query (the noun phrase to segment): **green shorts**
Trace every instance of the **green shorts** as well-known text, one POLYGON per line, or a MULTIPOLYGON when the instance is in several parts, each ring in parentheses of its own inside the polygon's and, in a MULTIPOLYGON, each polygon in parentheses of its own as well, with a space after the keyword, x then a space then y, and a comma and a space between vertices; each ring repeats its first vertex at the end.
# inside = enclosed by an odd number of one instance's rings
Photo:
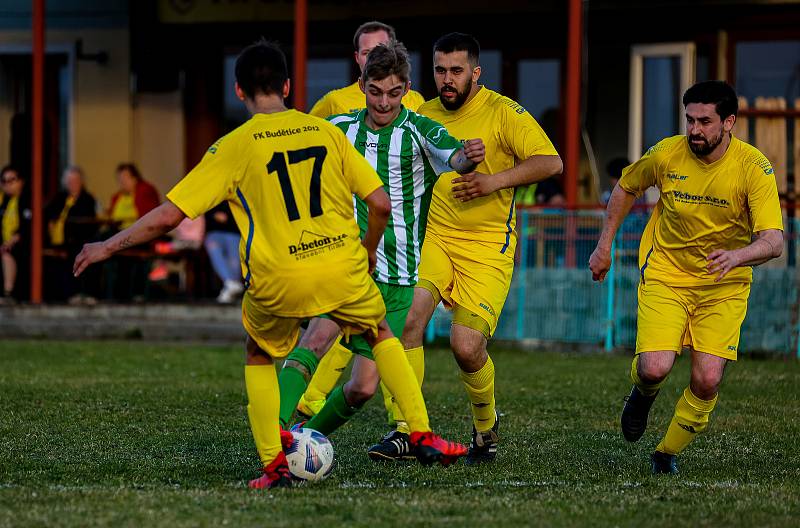
MULTIPOLYGON (((378 288, 384 301, 386 308, 386 320, 393 334, 399 338, 402 334, 407 316, 413 300, 414 290, 414 286, 402 286, 376 282, 378 288)), ((371 349, 362 335, 352 337, 349 343, 343 343, 347 348, 353 352, 369 359, 374 359, 371 349)))

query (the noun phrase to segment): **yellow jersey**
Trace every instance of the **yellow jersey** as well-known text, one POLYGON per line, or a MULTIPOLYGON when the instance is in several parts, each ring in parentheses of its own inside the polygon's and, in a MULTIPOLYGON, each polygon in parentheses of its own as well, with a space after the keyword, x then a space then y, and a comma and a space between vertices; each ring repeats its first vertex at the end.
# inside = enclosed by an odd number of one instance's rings
MULTIPOLYGON (((442 124, 450 134, 462 140, 482 138, 486 151, 485 160, 475 168, 477 172, 493 174, 512 168, 516 163, 535 155, 558 155, 552 143, 536 121, 522 106, 510 99, 482 86, 473 98, 457 110, 451 111, 444 108, 438 97, 423 104, 417 112, 442 124)), ((502 189, 489 195, 466 202, 461 202, 453 198, 452 181, 458 174, 451 172, 441 176, 435 184, 429 215, 428 230, 444 238, 448 237, 475 240, 499 244, 500 253, 514 253, 516 244, 515 224, 516 220, 515 203, 515 188, 502 189)))
POLYGON ((353 194, 364 198, 383 185, 375 171, 335 126, 324 120, 293 110, 267 114, 258 114, 211 146, 199 164, 168 193, 167 197, 192 220, 227 199, 241 235, 240 256, 246 289, 244 301, 276 316, 301 318, 326 313, 365 295, 370 285, 367 254, 361 243, 353 209, 353 194))
MULTIPOLYGON (((364 109, 366 105, 365 95, 361 90, 357 82, 346 87, 330 91, 316 102, 308 114, 319 117, 326 118, 333 115, 354 113, 364 109)), ((413 90, 410 90, 402 99, 402 104, 409 110, 414 111, 425 102, 423 97, 417 92, 413 90)))
MULTIPOLYGON (((674 286, 713 285, 716 276, 707 271, 707 256, 716 249, 731 250, 750 245, 753 233, 770 229, 783 230, 782 215, 773 168, 765 156, 754 147, 733 137, 725 154, 718 160, 709 164, 702 162, 690 149, 686 136, 681 135, 664 139, 649 149, 641 159, 624 169, 619 184, 621 188, 638 196, 653 185, 660 190, 660 198, 647 224, 640 243, 639 260, 642 280, 652 280, 674 286)), ((730 271, 720 282, 752 282, 752 268, 738 267, 730 271)))
POLYGON ((19 198, 17 197, 13 196, 8 199, 8 202, 2 216, 2 232, 1 234, 3 243, 8 243, 19 230, 19 198))

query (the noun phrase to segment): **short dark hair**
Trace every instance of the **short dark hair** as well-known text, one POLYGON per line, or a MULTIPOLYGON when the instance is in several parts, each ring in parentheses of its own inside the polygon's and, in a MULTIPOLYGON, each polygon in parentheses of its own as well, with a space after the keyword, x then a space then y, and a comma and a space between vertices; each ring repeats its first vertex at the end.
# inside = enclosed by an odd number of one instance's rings
POLYGON ((466 51, 469 61, 474 65, 479 65, 480 49, 479 42, 471 35, 463 33, 453 32, 440 37, 434 44, 434 52, 446 53, 450 53, 458 51, 466 51))
POLYGON ((405 83, 409 82, 411 71, 411 66, 407 50, 402 43, 396 41, 392 41, 384 45, 377 46, 370 51, 362 73, 362 80, 365 84, 368 79, 380 81, 392 75, 396 75, 405 83))
POLYGON ((21 173, 16 166, 10 165, 11 164, 3 166, 0 170, 0 180, 2 180, 7 172, 8 172, 12 171, 16 173, 18 178, 22 180, 23 179, 24 179, 21 173))
POLYGON ((354 49, 357 53, 359 50, 359 40, 361 35, 381 31, 386 31, 390 41, 396 40, 396 36, 395 29, 391 26, 381 22, 375 21, 371 21, 361 24, 357 29, 353 38, 353 43, 354 49))
POLYGON ((285 56, 277 44, 266 40, 262 38, 244 49, 237 58, 235 66, 235 73, 236 81, 246 96, 252 99, 259 93, 266 95, 275 94, 282 95, 283 86, 288 78, 288 70, 285 56))
POLYGON ((715 80, 711 80, 694 84, 683 94, 683 105, 685 107, 692 103, 709 104, 715 104, 716 111, 722 120, 726 119, 730 115, 736 116, 738 112, 738 97, 733 87, 725 81, 715 80))
POLYGON ((137 166, 133 163, 129 162, 124 162, 126 163, 121 163, 117 166, 116 171, 116 175, 123 171, 127 171, 131 173, 131 174, 136 180, 140 181, 142 180, 142 176, 137 166))

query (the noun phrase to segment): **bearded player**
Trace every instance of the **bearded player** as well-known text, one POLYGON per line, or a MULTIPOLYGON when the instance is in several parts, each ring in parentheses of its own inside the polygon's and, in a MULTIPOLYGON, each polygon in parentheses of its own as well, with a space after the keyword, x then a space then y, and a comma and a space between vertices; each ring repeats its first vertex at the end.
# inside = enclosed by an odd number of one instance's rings
POLYGON ((774 171, 769 161, 756 148, 731 136, 738 109, 738 98, 732 87, 723 81, 707 81, 693 85, 684 95, 687 134, 666 138, 648 150, 640 160, 625 169, 609 201, 604 229, 588 264, 595 280, 603 280, 611 265, 610 246, 619 227, 637 197, 653 185, 660 191, 660 198, 648 222, 640 244, 639 259, 641 270, 639 283, 636 351, 631 369, 632 388, 621 415, 622 434, 630 443, 639 440, 645 431, 650 408, 684 346, 691 349, 691 378, 679 399, 666 433, 651 456, 652 473, 678 473, 677 457, 698 434, 706 430, 712 411, 716 405, 726 363, 736 360, 741 325, 745 317, 753 267, 780 255, 783 247, 782 217, 774 171))
MULTIPOLYGON (((440 123, 454 136, 462 139, 480 137, 485 145, 485 159, 474 172, 466 175, 450 174, 442 176, 435 185, 420 263, 419 280, 403 333, 404 347, 421 386, 424 375, 423 337, 425 328, 440 301, 453 310, 450 343, 472 410, 472 440, 466 461, 471 464, 494 461, 497 452, 499 424, 495 408, 494 385, 494 365, 487 352, 487 342, 493 334, 510 286, 516 243, 515 189, 560 174, 563 165, 554 147, 534 118, 516 102, 478 84, 481 73, 479 44, 473 36, 453 32, 440 38, 434 45, 434 75, 439 97, 422 105, 417 112, 440 123)), ((407 456, 405 440, 409 431, 398 408, 392 410, 399 427, 368 451, 373 459, 400 458, 407 456)))

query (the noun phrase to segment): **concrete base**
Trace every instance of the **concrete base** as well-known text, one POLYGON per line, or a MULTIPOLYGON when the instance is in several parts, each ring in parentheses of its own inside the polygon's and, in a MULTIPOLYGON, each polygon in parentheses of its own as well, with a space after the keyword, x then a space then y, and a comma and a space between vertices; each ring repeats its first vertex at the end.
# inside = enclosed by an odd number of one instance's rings
POLYGON ((122 305, 101 304, 96 306, 34 305, 0 306, 0 338, 95 339, 125 339, 242 342, 245 336, 241 321, 241 306, 162 304, 122 305))

